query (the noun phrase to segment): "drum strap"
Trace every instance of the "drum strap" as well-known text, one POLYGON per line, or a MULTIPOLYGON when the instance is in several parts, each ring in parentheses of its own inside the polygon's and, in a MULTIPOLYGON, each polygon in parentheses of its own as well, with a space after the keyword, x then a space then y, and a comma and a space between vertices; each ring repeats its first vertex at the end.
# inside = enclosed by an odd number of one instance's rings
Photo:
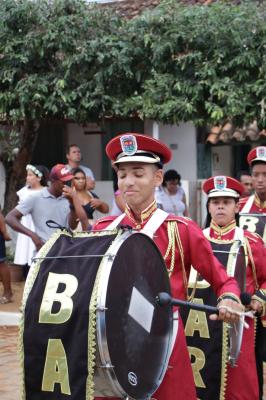
POLYGON ((164 222, 168 215, 168 213, 158 208, 154 213, 147 223, 140 232, 145 234, 151 238, 152 240, 154 234, 157 230, 162 224, 164 222))
MULTIPOLYGON (((151 217, 147 223, 140 232, 145 234, 151 238, 153 238, 153 235, 162 224, 164 222, 168 215, 168 213, 160 209, 156 209, 156 210, 151 217)), ((111 224, 107 226, 104 230, 112 230, 116 228, 122 221, 126 215, 124 212, 123 214, 119 216, 111 222, 111 224)))
POLYGON ((255 195, 251 195, 248 199, 246 203, 241 211, 241 213, 248 213, 250 210, 254 201, 255 195))
POLYGON ((126 215, 125 213, 124 213, 120 215, 116 218, 105 228, 102 230, 114 230, 122 221, 126 215))

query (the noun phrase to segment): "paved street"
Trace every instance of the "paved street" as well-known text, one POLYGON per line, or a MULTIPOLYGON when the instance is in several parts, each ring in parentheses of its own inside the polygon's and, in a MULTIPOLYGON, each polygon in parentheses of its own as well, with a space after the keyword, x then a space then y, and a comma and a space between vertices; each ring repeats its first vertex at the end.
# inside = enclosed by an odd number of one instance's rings
MULTIPOLYGON (((20 400, 19 394, 20 386, 20 373, 18 353, 17 348, 18 328, 14 326, 10 326, 0 325, 0 397, 1 400, 20 400)), ((7 305, 0 305, 0 324, 3 319, 3 314, 2 312, 11 311, 13 316, 16 316, 20 306, 21 292, 22 287, 21 284, 15 284, 14 287, 16 301, 7 305)), ((266 400, 266 386, 265 388, 264 399, 266 400)), ((265 383, 266 381, 266 364, 265 366, 265 383)), ((5 314, 4 318, 7 318, 5 314)))

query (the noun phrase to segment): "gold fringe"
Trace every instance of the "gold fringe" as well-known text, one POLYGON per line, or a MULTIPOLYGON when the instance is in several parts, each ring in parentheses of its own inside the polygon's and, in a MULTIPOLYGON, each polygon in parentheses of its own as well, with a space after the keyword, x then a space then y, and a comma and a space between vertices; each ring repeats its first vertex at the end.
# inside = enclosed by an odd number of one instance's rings
MULTIPOLYGON (((94 284, 89 307, 89 316, 88 339, 88 372, 86 384, 86 400, 94 400, 94 379, 95 363, 96 355, 97 337, 96 326, 97 312, 98 292, 99 284, 101 277, 105 270, 105 260, 103 257, 99 266, 94 284)), ((116 229, 110 233, 110 230, 107 234, 106 230, 104 235, 117 233, 115 240, 121 235, 123 231, 116 229)), ((110 249, 114 242, 114 240, 110 245, 106 253, 108 253, 110 249)))
POLYGON ((221 379, 220 396, 219 400, 223 400, 225 399, 225 395, 227 384, 227 380, 228 372, 227 367, 228 369, 228 327, 226 323, 223 323, 222 344, 222 356, 221 375, 221 379))
POLYGON ((188 296, 188 284, 186 272, 185 267, 184 257, 184 253, 182 243, 180 237, 178 226, 176 221, 168 221, 167 225, 168 241, 168 246, 165 254, 163 258, 164 258, 165 261, 169 255, 171 255, 170 266, 168 270, 169 279, 170 278, 173 272, 175 266, 176 254, 175 255, 176 248, 176 244, 177 244, 179 252, 181 263, 182 272, 183 276, 183 280, 184 288, 186 292, 186 298, 188 299, 192 298, 188 296))
POLYGON ((252 270, 255 287, 255 290, 258 290, 259 288, 259 287, 257 279, 256 269, 255 264, 252 253, 249 241, 246 238, 245 243, 246 241, 247 252, 250 259, 252 270))

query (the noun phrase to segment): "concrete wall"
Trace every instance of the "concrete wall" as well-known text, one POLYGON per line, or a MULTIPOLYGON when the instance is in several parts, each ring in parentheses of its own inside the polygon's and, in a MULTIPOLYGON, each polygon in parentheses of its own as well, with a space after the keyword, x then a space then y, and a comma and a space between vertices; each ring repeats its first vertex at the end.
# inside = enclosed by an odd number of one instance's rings
POLYGON ((232 174, 232 147, 228 145, 225 146, 213 147, 212 148, 212 176, 220 175, 224 175, 231 176, 232 174))
MULTIPOLYGON (((165 166, 165 170, 170 169, 176 169, 181 175, 184 180, 196 181, 197 177, 197 156, 196 133, 195 127, 190 123, 183 123, 179 125, 168 125, 158 124, 158 139, 162 141, 170 147, 172 151, 172 160, 165 166)), ((154 128, 153 121, 145 121, 145 133, 152 134, 154 128)))

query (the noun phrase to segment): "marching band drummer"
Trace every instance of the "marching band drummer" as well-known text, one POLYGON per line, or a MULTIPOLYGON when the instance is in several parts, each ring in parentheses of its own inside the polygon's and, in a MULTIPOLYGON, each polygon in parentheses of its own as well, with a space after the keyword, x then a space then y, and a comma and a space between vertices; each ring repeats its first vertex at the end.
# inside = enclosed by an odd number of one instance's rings
MULTIPOLYGON (((199 227, 189 219, 170 215, 157 208, 154 198, 155 188, 162 184, 163 176, 162 165, 170 160, 171 156, 170 149, 163 143, 148 136, 132 133, 114 137, 107 145, 106 151, 109 158, 118 167, 118 186, 126 203, 125 213, 118 217, 106 217, 98 221, 94 227, 94 230, 113 229, 120 224, 127 225, 141 232, 145 232, 152 236, 166 262, 173 296, 184 300, 187 296, 187 282, 191 264, 195 267, 204 278, 210 282, 218 298, 219 316, 211 315, 212 319, 218 319, 228 322, 232 322, 238 319, 238 312, 243 311, 243 307, 240 303, 238 286, 233 278, 229 278, 223 268, 213 255, 210 245, 203 235, 199 227)), ((196 395, 192 372, 183 329, 180 321, 177 335, 167 371, 161 385, 152 398, 158 400, 196 400, 196 395)))
MULTIPOLYGON (((204 235, 210 242, 214 243, 216 251, 222 250, 222 245, 232 243, 237 241, 241 242, 244 249, 245 260, 241 266, 244 270, 244 280, 238 273, 238 280, 246 281, 244 291, 251 295, 250 309, 256 312, 260 315, 265 315, 266 307, 266 300, 263 292, 266 288, 266 270, 265 266, 266 252, 263 241, 259 235, 252 233, 237 226, 237 221, 239 217, 239 199, 244 190, 243 186, 236 180, 230 177, 224 176, 218 176, 207 179, 203 186, 203 190, 208 196, 207 208, 208 212, 207 219, 207 227, 204 231, 204 235)), ((255 336, 254 319, 248 318, 249 329, 244 329, 244 332, 241 350, 236 367, 227 366, 227 376, 225 398, 227 400, 257 400, 259 397, 255 356, 255 336)), ((210 333, 210 341, 212 337, 210 333)))
MULTIPOLYGON (((266 204, 266 146, 259 146, 252 149, 247 156, 247 161, 251 169, 252 182, 254 190, 254 195, 240 199, 240 213, 249 214, 264 214, 263 219, 256 224, 251 224, 251 228, 262 235, 265 243, 265 233, 266 231, 265 226, 266 204)), ((256 355, 260 392, 259 399, 262 400, 263 396, 263 361, 266 362, 266 317, 257 320, 256 346, 256 355)), ((264 295, 266 298, 266 290, 264 290, 264 295)), ((250 229, 249 225, 246 229, 250 229)))

